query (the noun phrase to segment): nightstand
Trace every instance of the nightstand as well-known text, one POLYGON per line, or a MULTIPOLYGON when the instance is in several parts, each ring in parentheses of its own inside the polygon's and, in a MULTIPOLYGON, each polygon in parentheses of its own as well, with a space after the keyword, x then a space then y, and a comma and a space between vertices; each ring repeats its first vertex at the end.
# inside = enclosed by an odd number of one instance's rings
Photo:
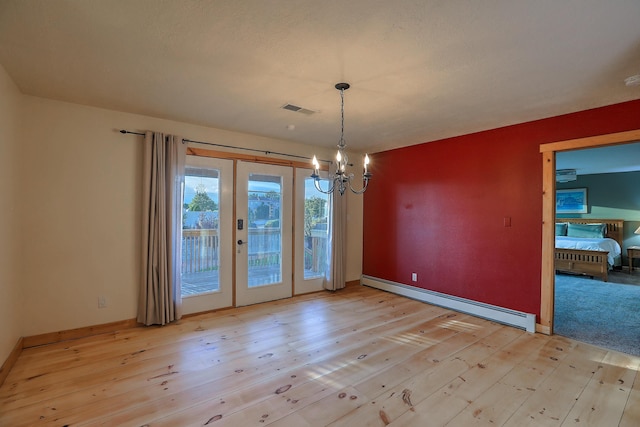
POLYGON ((633 270, 633 259, 636 258, 640 259, 640 246, 631 246, 627 248, 627 253, 629 265, 629 273, 631 274, 633 270))

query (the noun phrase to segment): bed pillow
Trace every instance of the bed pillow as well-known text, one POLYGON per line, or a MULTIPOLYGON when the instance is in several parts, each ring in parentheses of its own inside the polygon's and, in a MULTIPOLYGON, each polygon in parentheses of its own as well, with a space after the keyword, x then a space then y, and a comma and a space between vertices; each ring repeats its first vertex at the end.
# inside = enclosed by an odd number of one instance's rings
POLYGON ((566 236, 567 234, 568 223, 555 223, 555 235, 558 236, 566 236))
POLYGON ((604 238, 606 234, 606 224, 602 223, 583 224, 573 223, 569 223, 567 229, 567 237, 590 238, 604 238))

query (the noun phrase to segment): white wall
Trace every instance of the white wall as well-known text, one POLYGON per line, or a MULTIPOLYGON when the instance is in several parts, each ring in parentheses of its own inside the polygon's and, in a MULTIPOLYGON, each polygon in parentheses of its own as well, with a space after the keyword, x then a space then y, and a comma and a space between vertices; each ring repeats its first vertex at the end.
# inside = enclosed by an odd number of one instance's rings
MULTIPOLYGON (((134 318, 136 314, 139 261, 141 161, 141 137, 117 133, 118 129, 161 131, 180 135, 189 139, 284 152, 308 156, 313 152, 332 158, 333 152, 299 144, 148 117, 99 109, 28 96, 24 96, 24 121, 21 153, 25 160, 20 200, 24 208, 22 241, 26 242, 21 273, 21 282, 27 303, 24 309, 22 335, 26 336, 134 318), (108 308, 98 309, 97 295, 107 296, 108 308)), ((362 242, 362 200, 350 204, 348 245, 349 251, 347 280, 358 280, 361 272, 362 242)))
POLYGON ((16 197, 18 184, 19 114, 21 95, 17 87, 9 77, 4 69, 0 64, 0 365, 4 362, 22 334, 19 315, 22 302, 21 290, 18 281, 17 263, 18 259, 18 201, 16 197))

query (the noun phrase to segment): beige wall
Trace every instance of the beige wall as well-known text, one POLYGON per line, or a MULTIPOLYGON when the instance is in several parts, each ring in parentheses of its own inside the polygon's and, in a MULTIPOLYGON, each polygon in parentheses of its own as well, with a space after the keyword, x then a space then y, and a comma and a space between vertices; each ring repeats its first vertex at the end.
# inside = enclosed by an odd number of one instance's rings
POLYGON ((16 197, 19 183, 18 179, 19 119, 19 112, 21 95, 16 86, 6 73, 5 69, 0 65, 0 365, 4 362, 22 334, 19 315, 22 302, 21 291, 18 281, 17 267, 18 249, 17 239, 18 233, 18 201, 16 197))
MULTIPOLYGON (((348 193, 347 206, 348 213, 347 216, 347 262, 346 281, 359 280, 362 273, 363 234, 363 196, 348 193)), ((352 156, 354 165, 359 165, 358 156, 352 156)), ((353 187, 360 189, 359 183, 357 180, 353 187)), ((375 182, 372 178, 371 185, 375 185, 375 182)))
MULTIPOLYGON (((139 255, 141 162, 141 137, 117 133, 118 129, 162 131, 180 135, 190 139, 278 151, 307 156, 312 152, 331 157, 333 150, 323 150, 293 143, 159 119, 25 96, 22 144, 26 170, 22 177, 23 189, 20 200, 24 207, 22 240, 26 242, 21 275, 26 301, 21 332, 24 336, 134 318, 136 314, 139 255), (97 299, 99 295, 107 296, 108 308, 98 309, 97 299)), ((362 253, 362 200, 349 201, 349 251, 347 280, 355 280, 360 278, 362 253)))

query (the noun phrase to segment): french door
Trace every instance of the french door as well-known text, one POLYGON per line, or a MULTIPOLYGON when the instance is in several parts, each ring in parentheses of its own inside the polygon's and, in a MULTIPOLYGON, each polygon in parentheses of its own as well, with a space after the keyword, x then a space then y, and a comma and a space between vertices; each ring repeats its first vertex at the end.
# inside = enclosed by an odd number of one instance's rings
POLYGON ((184 314, 201 312, 226 307, 246 305, 289 297, 293 295, 322 290, 328 258, 328 237, 330 204, 328 198, 314 189, 309 170, 297 168, 295 195, 293 168, 282 166, 206 157, 187 156, 183 205, 182 244, 182 310, 184 314))
POLYGON ((236 307, 288 297, 292 296, 292 219, 293 173, 292 168, 288 167, 238 161, 236 176, 236 307))

